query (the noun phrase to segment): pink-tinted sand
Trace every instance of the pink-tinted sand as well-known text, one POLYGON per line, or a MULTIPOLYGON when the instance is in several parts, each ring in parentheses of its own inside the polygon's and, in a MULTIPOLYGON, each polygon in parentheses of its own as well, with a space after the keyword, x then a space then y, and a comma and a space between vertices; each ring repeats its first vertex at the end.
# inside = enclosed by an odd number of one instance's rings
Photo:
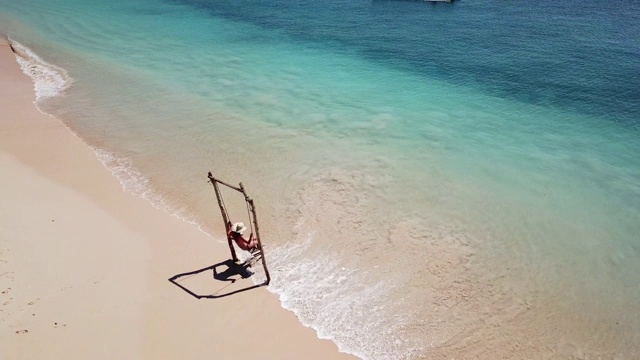
MULTIPOLYGON (((228 258, 228 248, 200 231, 194 226, 153 207, 146 201, 123 191, 117 179, 97 160, 94 152, 59 121, 38 111, 33 103, 35 96, 31 80, 22 73, 6 40, 0 40, 0 346, 0 359, 341 359, 354 357, 340 352, 332 342, 318 339, 314 331, 301 325, 293 314, 281 308, 277 297, 262 287, 219 298, 196 298, 168 280, 174 276, 209 267, 228 258)), ((223 295, 254 285, 250 279, 240 279, 234 282, 215 280, 211 269, 177 279, 185 288, 197 295, 223 295)))

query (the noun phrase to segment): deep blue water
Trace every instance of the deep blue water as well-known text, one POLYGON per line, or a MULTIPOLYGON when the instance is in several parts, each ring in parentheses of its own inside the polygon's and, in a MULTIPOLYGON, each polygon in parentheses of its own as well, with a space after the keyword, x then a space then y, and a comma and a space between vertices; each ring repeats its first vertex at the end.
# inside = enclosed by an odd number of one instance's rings
POLYGON ((176 2, 198 8, 215 16, 256 25, 270 31, 281 31, 291 37, 321 47, 331 47, 348 53, 355 52, 367 59, 445 80, 450 83, 474 87, 489 94, 547 107, 555 107, 599 116, 635 129, 640 125, 640 2, 629 0, 616 2, 590 1, 462 1, 451 4, 435 4, 406 1, 343 1, 339 0, 290 2, 285 0, 223 1, 186 0, 176 2))

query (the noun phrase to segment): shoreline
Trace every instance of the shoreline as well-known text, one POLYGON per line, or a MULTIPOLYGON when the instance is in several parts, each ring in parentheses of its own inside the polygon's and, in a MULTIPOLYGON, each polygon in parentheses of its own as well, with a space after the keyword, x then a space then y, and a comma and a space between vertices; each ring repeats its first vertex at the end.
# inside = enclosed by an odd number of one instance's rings
POLYGON ((319 339, 313 329, 303 326, 294 314, 282 308, 276 295, 260 287, 216 299, 197 299, 167 280, 178 275, 209 268, 181 281, 182 285, 197 294, 225 293, 253 286, 251 279, 241 279, 230 284, 213 279, 210 267, 227 259, 229 255, 225 245, 206 235, 195 226, 154 207, 148 201, 124 191, 119 181, 98 159, 95 152, 58 120, 37 110, 32 80, 22 72, 5 39, 0 41, 0 73, 4 81, 0 88, 0 166, 4 169, 0 189, 4 200, 0 210, 0 344, 9 358, 21 359, 60 358, 176 358, 213 356, 217 358, 290 359, 355 359, 350 355, 339 352, 334 342, 319 339))

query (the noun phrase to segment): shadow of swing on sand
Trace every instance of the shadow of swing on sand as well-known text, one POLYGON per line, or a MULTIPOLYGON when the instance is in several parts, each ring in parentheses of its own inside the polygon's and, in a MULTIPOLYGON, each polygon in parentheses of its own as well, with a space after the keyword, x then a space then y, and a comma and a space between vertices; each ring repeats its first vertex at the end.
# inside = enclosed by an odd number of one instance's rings
POLYGON ((263 286, 266 284, 260 284, 242 287, 247 282, 238 280, 248 279, 254 273, 240 264, 235 263, 231 258, 225 261, 197 270, 175 275, 168 280, 192 296, 198 299, 204 298, 209 299, 221 298, 263 286))

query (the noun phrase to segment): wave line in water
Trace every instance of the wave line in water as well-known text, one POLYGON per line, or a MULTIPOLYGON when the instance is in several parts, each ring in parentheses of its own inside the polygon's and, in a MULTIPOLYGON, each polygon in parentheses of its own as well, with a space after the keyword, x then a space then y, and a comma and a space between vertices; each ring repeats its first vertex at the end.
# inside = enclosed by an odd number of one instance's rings
POLYGON ((315 241, 316 233, 297 233, 297 241, 269 250, 273 265, 272 282, 268 289, 279 296, 282 307, 294 313, 303 325, 314 329, 319 338, 333 341, 341 351, 365 359, 409 359, 420 352, 419 348, 402 337, 400 329, 409 323, 409 319, 400 315, 389 318, 392 313, 402 314, 393 308, 402 307, 403 303, 388 303, 389 296, 394 290, 393 282, 390 278, 372 283, 370 273, 346 266, 335 253, 323 252, 309 257, 309 249, 315 241))
POLYGON ((36 94, 36 101, 61 95, 71 86, 73 80, 69 75, 66 70, 48 63, 33 52, 28 48, 17 42, 9 39, 12 49, 23 72, 33 80, 36 94))

